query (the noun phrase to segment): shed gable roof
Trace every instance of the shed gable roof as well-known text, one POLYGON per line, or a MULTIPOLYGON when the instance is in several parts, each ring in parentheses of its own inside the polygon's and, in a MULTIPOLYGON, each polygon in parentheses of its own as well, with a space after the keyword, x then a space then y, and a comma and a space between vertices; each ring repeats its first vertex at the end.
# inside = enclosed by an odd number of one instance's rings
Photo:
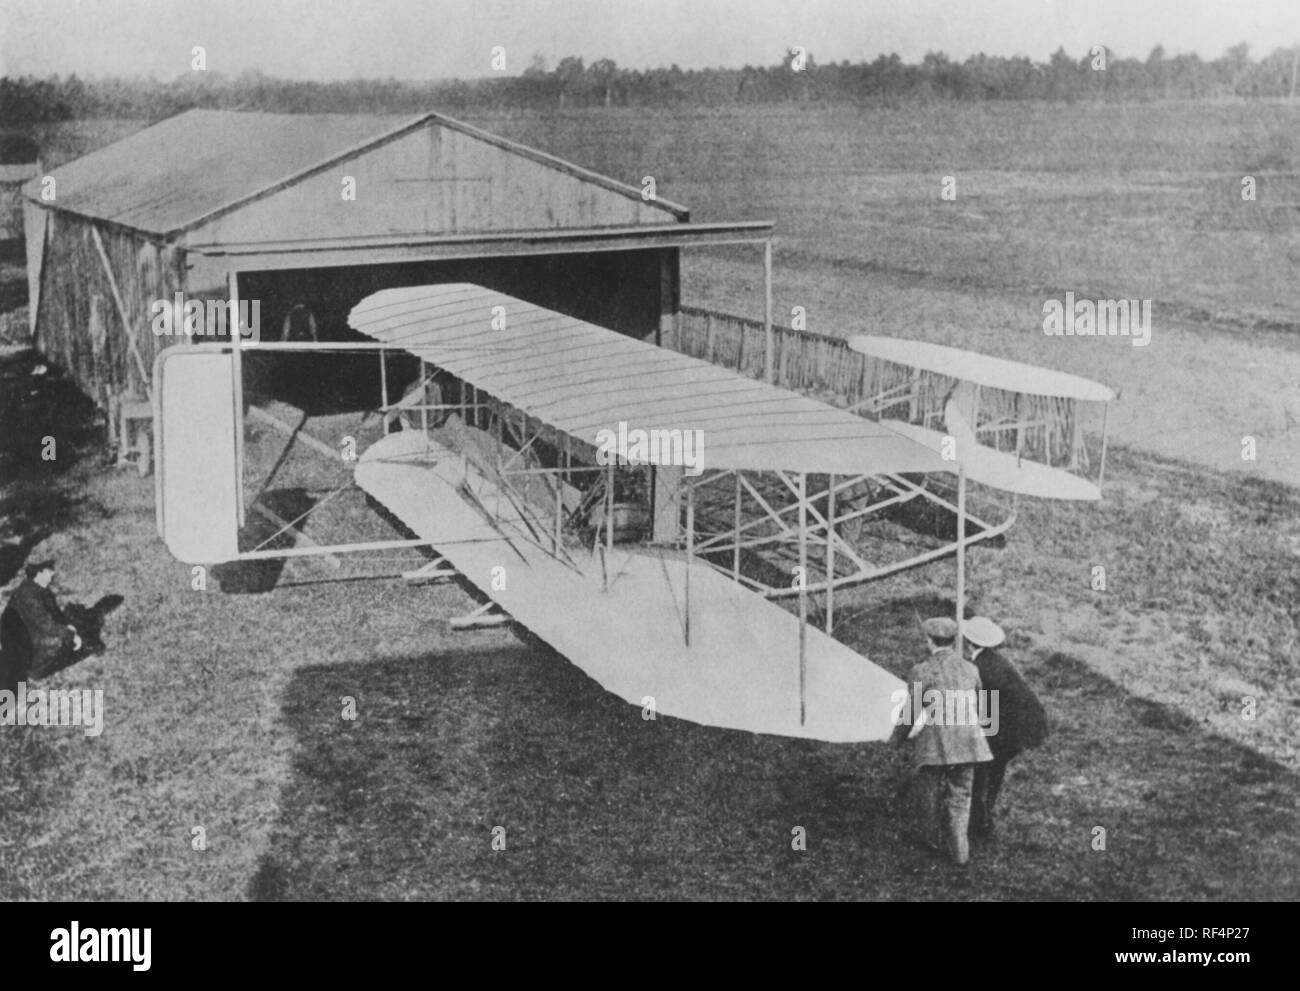
MULTIPOLYGON (((434 112, 413 117, 385 116, 271 114, 195 109, 167 119, 52 171, 57 183, 53 207, 160 236, 176 235, 235 211, 409 133, 433 124, 484 140, 506 155, 522 157, 640 203, 640 190, 434 112)), ((659 199, 646 205, 664 210, 666 219, 688 219, 686 209, 659 199)), ((26 184, 23 192, 32 200, 40 199, 40 178, 26 184)))

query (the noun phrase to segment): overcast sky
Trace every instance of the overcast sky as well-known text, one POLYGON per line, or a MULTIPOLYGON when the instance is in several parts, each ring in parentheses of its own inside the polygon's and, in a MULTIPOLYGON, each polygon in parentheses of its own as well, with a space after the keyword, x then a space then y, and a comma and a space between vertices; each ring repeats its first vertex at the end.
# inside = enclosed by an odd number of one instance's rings
POLYGON ((776 63, 787 48, 800 44, 820 62, 867 60, 894 51, 910 62, 935 49, 961 60, 975 52, 1046 59, 1060 44, 1076 58, 1100 42, 1121 56, 1144 56, 1159 42, 1170 55, 1190 51, 1211 59, 1239 40, 1248 43, 1255 58, 1300 40, 1300 0, 0 0, 0 74, 142 74, 169 80, 189 70, 193 46, 205 46, 208 69, 232 76, 251 68, 287 78, 334 79, 362 76, 419 79, 488 75, 492 46, 505 46, 507 73, 519 73, 538 52, 552 65, 563 55, 613 59, 621 66, 639 68, 676 63, 684 68, 776 63))

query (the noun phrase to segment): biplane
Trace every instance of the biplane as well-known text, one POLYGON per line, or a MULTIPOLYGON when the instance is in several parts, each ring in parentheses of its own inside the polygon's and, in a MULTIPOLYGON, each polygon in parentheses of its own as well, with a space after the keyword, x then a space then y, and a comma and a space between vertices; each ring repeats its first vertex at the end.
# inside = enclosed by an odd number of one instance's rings
MULTIPOLYGON (((175 558, 205 564, 396 547, 422 549, 431 559, 406 576, 414 580, 465 579, 488 601, 456 626, 515 620, 622 699, 663 714, 720 727, 837 742, 886 740, 899 678, 834 638, 836 592, 952 555, 957 559, 957 613, 963 614, 965 548, 1006 528, 967 513, 966 477, 1041 495, 1041 479, 1061 477, 1060 498, 1091 498, 1087 481, 1036 457, 1079 423, 1062 407, 1043 420, 1037 399, 1005 397, 1008 369, 974 355, 962 367, 911 343, 861 339, 880 359, 878 387, 861 409, 842 409, 480 286, 448 284, 382 290, 355 305, 347 320, 367 343, 198 344, 167 349, 153 368, 159 533, 175 558), (414 535, 398 540, 271 549, 241 547, 243 411, 239 353, 250 351, 378 351, 383 435, 351 461, 337 460, 358 487, 414 535), (643 459, 602 457, 602 438, 621 428, 663 438, 694 430, 703 441, 701 471, 686 472, 667 441, 643 459), (389 394, 386 357, 395 352, 419 363, 417 382, 396 401, 389 394), (920 506, 956 521, 956 532, 900 541, 920 506), (946 430, 958 433, 956 458, 931 442, 940 410, 946 430), (1023 419, 995 418, 1007 403, 1023 403, 1023 419), (1000 448, 1013 435, 1015 453, 1000 448)), ((1035 394, 1062 392, 1062 382, 1040 377, 1035 394)))

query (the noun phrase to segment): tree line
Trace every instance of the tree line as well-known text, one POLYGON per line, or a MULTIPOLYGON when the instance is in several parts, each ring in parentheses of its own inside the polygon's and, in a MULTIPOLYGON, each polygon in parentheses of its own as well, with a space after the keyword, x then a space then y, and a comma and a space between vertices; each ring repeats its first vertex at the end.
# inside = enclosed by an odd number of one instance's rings
POLYGON ((923 100, 1141 100, 1227 97, 1296 98, 1300 43, 1253 61, 1245 43, 1232 46, 1219 59, 1203 60, 1196 54, 1169 56, 1157 45, 1145 59, 1121 58, 1099 45, 1076 59, 1060 48, 1043 63, 1020 57, 974 55, 958 63, 939 51, 926 54, 919 63, 908 64, 895 53, 867 61, 818 64, 812 54, 792 48, 777 65, 683 70, 677 66, 639 70, 621 68, 608 58, 586 64, 580 57, 564 57, 553 68, 539 55, 520 73, 469 80, 407 81, 373 79, 327 82, 285 80, 252 70, 231 78, 214 71, 190 71, 169 83, 150 78, 0 77, 0 120, 16 122, 111 116, 161 118, 195 107, 292 112, 406 112, 429 108, 527 108, 613 106, 644 107, 694 105, 699 106, 796 102, 883 103, 923 100))

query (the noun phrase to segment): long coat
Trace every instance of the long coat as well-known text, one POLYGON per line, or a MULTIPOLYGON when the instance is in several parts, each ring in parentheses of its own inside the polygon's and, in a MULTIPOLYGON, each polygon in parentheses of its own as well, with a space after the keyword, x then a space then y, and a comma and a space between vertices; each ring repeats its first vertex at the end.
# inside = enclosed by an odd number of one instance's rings
MULTIPOLYGON (((951 647, 934 651, 928 659, 914 666, 908 674, 908 710, 890 738, 895 742, 906 739, 911 732, 910 713, 924 707, 925 692, 930 690, 976 692, 981 686, 978 668, 964 660, 951 647)), ((977 763, 992 760, 992 755, 981 726, 971 722, 955 725, 945 725, 927 721, 913 740, 913 761, 916 766, 977 763)))
POLYGON ((0 672, 0 689, 13 690, 13 685, 25 679, 34 671, 40 671, 72 648, 76 638, 51 591, 28 578, 14 590, 0 618, 0 650, 3 654, 3 668, 0 672))
POLYGON ((1048 725, 1046 713, 1039 699, 1013 664, 994 649, 980 649, 972 660, 979 672, 984 689, 998 692, 998 731, 987 739, 995 759, 1009 759, 1025 749, 1039 745, 1048 737, 1048 725))

